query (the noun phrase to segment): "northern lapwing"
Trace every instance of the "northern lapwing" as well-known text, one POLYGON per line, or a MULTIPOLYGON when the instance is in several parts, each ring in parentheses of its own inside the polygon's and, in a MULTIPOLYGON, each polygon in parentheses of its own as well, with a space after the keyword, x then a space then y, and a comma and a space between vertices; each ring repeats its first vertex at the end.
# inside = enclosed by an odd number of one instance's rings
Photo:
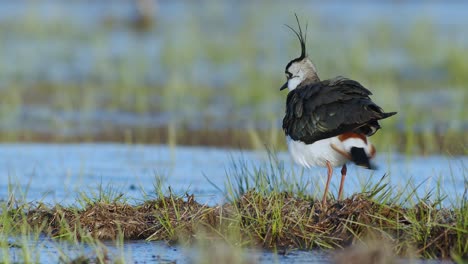
POLYGON ((316 167, 327 167, 328 172, 326 184, 321 204, 325 205, 329 186, 334 167, 342 166, 341 173, 342 175, 337 199, 342 199, 343 191, 343 185, 347 171, 346 162, 351 161, 358 165, 370 169, 374 169, 371 160, 375 155, 375 148, 370 142, 368 137, 373 135, 380 127, 378 121, 396 114, 396 112, 387 113, 370 99, 371 92, 356 81, 341 77, 321 81, 314 65, 307 55, 306 50, 306 37, 303 33, 297 16, 298 31, 288 26, 297 36, 300 42, 301 50, 300 57, 294 59, 289 62, 285 69, 287 81, 279 90, 289 89, 286 105, 286 113, 284 117, 282 127, 285 132, 289 151, 294 161, 305 168, 316 167))

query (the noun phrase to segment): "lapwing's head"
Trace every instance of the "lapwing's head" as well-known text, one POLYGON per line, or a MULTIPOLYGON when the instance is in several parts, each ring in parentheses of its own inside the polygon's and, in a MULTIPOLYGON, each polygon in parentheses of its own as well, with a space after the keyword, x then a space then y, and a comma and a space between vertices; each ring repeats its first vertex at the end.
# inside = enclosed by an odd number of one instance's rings
MULTIPOLYGON (((297 36, 300 42, 301 49, 301 53, 299 57, 292 60, 286 66, 285 71, 287 82, 279 89, 282 90, 287 88, 291 91, 297 88, 300 84, 314 83, 320 81, 315 66, 312 62, 308 57, 306 51, 306 34, 303 34, 297 15, 296 14, 296 18, 298 25, 299 32, 287 25, 286 26, 292 30, 297 36)), ((307 30, 307 24, 306 26, 306 32, 307 30)))

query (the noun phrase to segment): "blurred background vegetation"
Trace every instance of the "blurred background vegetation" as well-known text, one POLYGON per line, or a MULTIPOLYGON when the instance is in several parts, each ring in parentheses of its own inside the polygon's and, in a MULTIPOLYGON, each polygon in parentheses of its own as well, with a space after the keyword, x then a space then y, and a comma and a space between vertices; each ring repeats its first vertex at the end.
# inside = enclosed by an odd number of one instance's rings
POLYGON ((357 80, 374 92, 373 99, 387 111, 399 111, 398 115, 381 123, 385 128, 374 137, 381 151, 397 151, 416 154, 467 154, 468 128, 467 108, 468 80, 468 30, 467 3, 453 2, 449 3, 396 1, 380 2, 264 1, 177 1, 125 0, 115 1, 44 0, 40 1, 1 1, 0 9, 0 141, 82 142, 103 141, 134 143, 157 143, 174 145, 199 145, 252 148, 261 148, 266 145, 283 150, 285 146, 281 125, 286 95, 278 89, 285 82, 284 67, 288 61, 298 56, 300 51, 296 37, 283 24, 295 25, 295 11, 303 23, 308 22, 308 52, 323 80, 340 75, 357 80))

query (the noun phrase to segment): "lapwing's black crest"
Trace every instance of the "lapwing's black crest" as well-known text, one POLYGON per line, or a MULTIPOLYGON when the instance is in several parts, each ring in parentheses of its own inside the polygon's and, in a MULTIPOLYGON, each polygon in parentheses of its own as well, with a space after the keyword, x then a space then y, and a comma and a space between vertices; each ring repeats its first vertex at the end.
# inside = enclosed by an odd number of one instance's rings
POLYGON ((290 26, 286 24, 284 25, 293 31, 295 33, 299 40, 301 48, 301 53, 299 57, 292 60, 287 64, 286 69, 286 74, 288 74, 287 70, 291 65, 292 63, 297 62, 302 60, 307 56, 306 49, 307 29, 308 25, 306 23, 306 31, 304 35, 302 31, 302 30, 297 14, 295 14, 296 19, 298 27, 299 32, 290 26))
POLYGON ((396 114, 396 112, 386 113, 370 99, 371 92, 356 81, 341 77, 338 77, 333 79, 312 83, 301 84, 287 95, 286 114, 283 120, 283 128, 286 134, 294 140, 298 140, 307 144, 311 144, 319 140, 336 136, 351 131, 368 136, 373 135, 380 127, 378 121, 396 114))

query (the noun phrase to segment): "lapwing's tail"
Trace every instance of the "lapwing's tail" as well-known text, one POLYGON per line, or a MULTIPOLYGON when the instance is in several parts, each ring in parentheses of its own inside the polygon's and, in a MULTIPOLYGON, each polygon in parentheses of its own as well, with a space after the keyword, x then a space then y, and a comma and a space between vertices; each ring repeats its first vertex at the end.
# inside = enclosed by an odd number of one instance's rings
POLYGON ((392 116, 398 113, 396 112, 390 112, 386 113, 381 113, 379 118, 374 120, 370 121, 367 123, 356 129, 356 132, 359 133, 363 134, 369 137, 370 136, 371 136, 376 133, 375 132, 381 128, 379 123, 378 121, 392 116))
POLYGON ((382 117, 378 119, 384 119, 392 116, 398 113, 396 112, 388 112, 386 113, 382 113, 381 115, 382 117))
POLYGON ((372 164, 364 149, 364 148, 355 147, 351 147, 350 152, 350 153, 352 160, 356 165, 364 167, 368 169, 373 169, 371 170, 377 169, 372 164))

